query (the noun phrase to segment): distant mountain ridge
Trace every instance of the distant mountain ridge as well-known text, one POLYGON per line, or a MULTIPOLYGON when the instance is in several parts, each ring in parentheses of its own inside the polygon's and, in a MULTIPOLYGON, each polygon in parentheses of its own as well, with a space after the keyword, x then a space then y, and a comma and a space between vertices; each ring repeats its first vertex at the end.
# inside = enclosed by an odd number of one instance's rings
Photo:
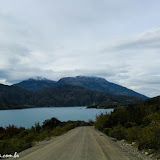
POLYGON ((34 77, 36 78, 31 78, 27 80, 25 80, 19 83, 12 85, 14 86, 18 86, 18 87, 32 91, 37 91, 41 90, 45 88, 49 88, 55 85, 56 83, 56 81, 49 80, 45 78, 39 77, 34 77))
POLYGON ((60 79, 56 84, 61 85, 70 85, 79 86, 83 87, 87 89, 94 90, 101 92, 109 93, 110 94, 121 95, 130 96, 134 96, 146 99, 147 97, 132 90, 127 88, 110 82, 104 79, 105 78, 93 77, 78 76, 76 77, 68 77, 60 79))
POLYGON ((16 86, 29 90, 34 91, 38 91, 47 88, 49 88, 55 85, 67 85, 78 86, 91 90, 93 90, 106 93, 117 95, 133 96, 138 97, 145 99, 147 98, 146 96, 138 93, 132 90, 122 86, 112 83, 108 81, 103 78, 96 77, 78 76, 76 77, 67 77, 61 78, 58 82, 54 81, 39 77, 35 79, 36 78, 32 78, 21 82, 13 85, 16 86))

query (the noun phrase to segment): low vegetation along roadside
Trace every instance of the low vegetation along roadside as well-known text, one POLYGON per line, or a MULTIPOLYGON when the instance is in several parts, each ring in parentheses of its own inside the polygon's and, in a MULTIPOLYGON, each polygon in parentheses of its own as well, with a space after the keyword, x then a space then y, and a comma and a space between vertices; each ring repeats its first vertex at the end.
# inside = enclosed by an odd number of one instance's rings
POLYGON ((160 157, 160 104, 160 99, 158 96, 158 98, 145 101, 138 104, 128 106, 127 108, 118 108, 114 110, 115 111, 110 114, 102 114, 96 117, 95 128, 103 132, 107 135, 111 137, 113 137, 119 140, 120 140, 124 139, 130 143, 134 144, 134 147, 144 151, 148 154, 155 156, 156 156, 158 160, 160 157))
POLYGON ((43 122, 43 126, 38 123, 34 124, 36 125, 30 128, 31 129, 26 129, 22 127, 19 128, 13 125, 11 127, 11 125, 5 128, 0 127, 0 149, 1 155, 6 154, 13 154, 16 152, 20 152, 35 145, 38 142, 54 136, 57 136, 63 134, 72 129, 79 126, 88 125, 92 125, 88 122, 80 121, 72 121, 62 122, 55 118, 53 118, 43 122))

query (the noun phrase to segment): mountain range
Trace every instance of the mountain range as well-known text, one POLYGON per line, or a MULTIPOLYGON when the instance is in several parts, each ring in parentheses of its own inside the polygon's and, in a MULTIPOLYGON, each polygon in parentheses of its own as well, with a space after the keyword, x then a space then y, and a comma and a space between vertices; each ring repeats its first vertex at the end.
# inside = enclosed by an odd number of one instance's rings
POLYGON ((86 106, 95 104, 97 105, 104 106, 110 108, 110 107, 123 106, 143 100, 147 98, 147 97, 128 89, 118 85, 109 82, 102 78, 92 77, 85 77, 79 76, 77 77, 67 77, 61 79, 57 82, 42 78, 30 79, 26 80, 14 85, 10 86, 0 84, 0 109, 11 109, 20 108, 39 107, 62 106, 86 106))
POLYGON ((127 88, 108 81, 103 78, 95 77, 78 76, 76 77, 69 77, 61 78, 58 82, 54 81, 43 78, 37 77, 39 78, 32 78, 21 82, 13 85, 16 86, 32 91, 37 91, 41 90, 45 88, 49 88, 55 85, 67 85, 78 86, 91 90, 93 90, 106 93, 118 95, 133 96, 143 98, 147 98, 147 97, 132 90, 127 88))

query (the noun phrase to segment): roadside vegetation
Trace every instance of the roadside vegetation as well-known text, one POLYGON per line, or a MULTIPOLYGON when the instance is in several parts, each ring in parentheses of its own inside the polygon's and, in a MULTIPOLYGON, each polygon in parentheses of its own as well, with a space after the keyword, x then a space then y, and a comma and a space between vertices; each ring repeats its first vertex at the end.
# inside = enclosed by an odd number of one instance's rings
POLYGON ((90 122, 78 121, 72 121, 62 122, 55 118, 53 118, 43 122, 43 125, 41 125, 38 123, 37 123, 29 129, 26 129, 22 127, 19 128, 13 125, 11 125, 5 128, 1 127, 0 128, 0 151, 1 155, 6 154, 13 154, 16 152, 20 152, 35 145, 40 141, 42 141, 50 138, 56 136, 63 134, 72 129, 79 126, 90 125, 91 125, 90 122))
POLYGON ((116 139, 120 140, 124 139, 130 143, 132 143, 141 150, 146 150, 160 152, 160 97, 155 97, 157 98, 149 99, 143 102, 139 102, 138 104, 129 105, 128 107, 118 108, 117 108, 110 114, 102 114, 96 117, 95 125, 96 126, 94 127, 103 132, 107 135, 116 139))

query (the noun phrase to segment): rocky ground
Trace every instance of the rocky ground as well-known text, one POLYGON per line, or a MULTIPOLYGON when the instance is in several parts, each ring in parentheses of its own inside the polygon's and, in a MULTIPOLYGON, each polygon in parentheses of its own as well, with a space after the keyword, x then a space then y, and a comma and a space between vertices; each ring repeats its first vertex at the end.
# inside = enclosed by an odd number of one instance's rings
POLYGON ((115 144, 125 152, 130 155, 132 155, 136 157, 137 159, 138 160, 160 160, 160 155, 156 155, 152 149, 139 151, 135 142, 133 142, 130 144, 128 143, 124 140, 119 141, 114 138, 109 137, 111 140, 115 142, 115 144))

